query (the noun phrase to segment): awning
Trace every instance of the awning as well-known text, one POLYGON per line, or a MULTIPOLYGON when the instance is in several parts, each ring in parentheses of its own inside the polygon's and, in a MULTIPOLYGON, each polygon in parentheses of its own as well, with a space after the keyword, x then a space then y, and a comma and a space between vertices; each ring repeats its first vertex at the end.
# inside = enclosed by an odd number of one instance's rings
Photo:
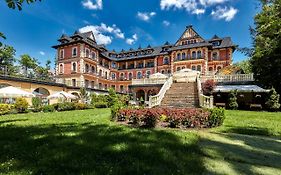
POLYGON ((78 97, 69 93, 62 91, 60 92, 58 92, 54 94, 47 97, 49 99, 61 99, 59 98, 66 99, 77 99, 78 97))
POLYGON ((269 90, 264 89, 256 85, 223 85, 221 86, 216 86, 214 90, 214 92, 228 92, 236 90, 239 92, 254 92, 258 93, 269 92, 269 90))

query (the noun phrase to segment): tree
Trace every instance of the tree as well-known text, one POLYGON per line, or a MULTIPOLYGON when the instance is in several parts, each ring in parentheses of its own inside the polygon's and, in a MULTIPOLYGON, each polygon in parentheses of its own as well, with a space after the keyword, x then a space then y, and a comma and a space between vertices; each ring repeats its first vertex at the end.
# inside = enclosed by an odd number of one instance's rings
POLYGON ((17 8, 18 10, 22 10, 22 5, 25 3, 29 4, 33 3, 37 1, 42 1, 40 0, 6 0, 6 2, 9 8, 15 9, 17 8))
POLYGON ((251 30, 253 41, 253 48, 252 57, 250 62, 252 66, 252 69, 254 74, 255 80, 262 84, 265 88, 274 87, 280 95, 281 91, 281 83, 280 79, 281 75, 281 29, 281 0, 260 0, 262 5, 262 11, 255 16, 255 28, 251 30))
POLYGON ((25 76, 27 76, 34 73, 35 71, 35 67, 36 69, 38 65, 38 61, 34 58, 31 58, 29 55, 25 54, 23 55, 21 55, 20 58, 19 62, 22 67, 23 67, 25 76), (32 69, 32 72, 29 72, 29 69, 32 69))
POLYGON ((229 95, 229 99, 228 102, 229 100, 228 106, 229 108, 234 110, 238 109, 237 96, 237 90, 235 91, 231 91, 229 95))
POLYGON ((252 73, 252 66, 250 62, 250 59, 246 59, 242 61, 236 63, 235 66, 239 67, 240 68, 244 71, 245 74, 249 74, 252 73))
POLYGON ((84 103, 84 104, 88 102, 90 98, 90 96, 86 89, 87 88, 80 88, 80 95, 82 103, 84 103))
POLYGON ((1 73, 8 75, 14 75, 15 73, 15 68, 14 64, 15 60, 15 54, 16 52, 14 48, 10 46, 6 45, 5 45, 1 47, 0 48, 0 69, 1 73))
POLYGON ((269 94, 269 97, 266 103, 265 103, 267 107, 270 111, 278 111, 278 110, 280 107, 279 101, 280 95, 278 94, 277 93, 275 89, 273 88, 272 88, 269 94))

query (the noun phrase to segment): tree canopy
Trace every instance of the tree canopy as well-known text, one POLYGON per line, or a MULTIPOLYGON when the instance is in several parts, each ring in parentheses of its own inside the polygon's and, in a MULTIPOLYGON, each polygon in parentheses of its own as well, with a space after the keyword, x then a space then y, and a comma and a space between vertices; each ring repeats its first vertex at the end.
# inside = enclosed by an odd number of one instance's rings
POLYGON ((9 8, 15 9, 22 10, 22 6, 24 3, 29 4, 33 3, 37 1, 42 1, 40 0, 6 0, 6 2, 9 8))
POLYGON ((251 58, 250 62, 254 73, 255 79, 267 88, 274 87, 280 95, 281 91, 281 79, 280 81, 281 73, 281 0, 261 0, 262 8, 261 12, 256 15, 254 21, 255 19, 255 28, 252 29, 251 32, 253 39, 253 51, 251 54, 251 58))

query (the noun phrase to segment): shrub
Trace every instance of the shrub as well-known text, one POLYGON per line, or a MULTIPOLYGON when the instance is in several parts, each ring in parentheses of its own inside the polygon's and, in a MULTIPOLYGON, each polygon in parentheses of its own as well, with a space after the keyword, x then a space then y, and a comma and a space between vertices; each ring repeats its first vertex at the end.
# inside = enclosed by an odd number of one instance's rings
POLYGON ((46 113, 49 112, 54 112, 55 111, 55 107, 52 105, 45 105, 44 107, 43 105, 42 111, 46 113))
POLYGON ((33 97, 32 100, 32 107, 34 108, 38 108, 42 106, 42 100, 38 97, 33 97))
POLYGON ((234 110, 238 109, 237 96, 237 90, 235 91, 231 91, 229 95, 229 98, 228 103, 229 101, 228 105, 229 109, 233 109, 234 110))
POLYGON ((75 103, 75 109, 78 110, 83 110, 88 109, 88 105, 83 103, 75 103))
POLYGON ((223 108, 212 108, 214 109, 209 109, 210 113, 209 122, 208 120, 209 126, 210 127, 214 127, 221 126, 223 123, 225 119, 225 109, 223 108))
POLYGON ((75 104, 71 102, 64 102, 66 103, 62 103, 54 104, 53 107, 58 111, 68 111, 75 110, 75 104))
POLYGON ((269 109, 267 110, 274 111, 278 111, 278 110, 280 107, 279 101, 280 95, 278 94, 277 93, 275 89, 273 88, 272 88, 269 94, 269 97, 266 103, 265 103, 267 108, 269 109))
POLYGON ((24 113, 28 112, 27 108, 28 110, 28 101, 27 103, 26 99, 22 98, 17 98, 14 107, 15 105, 15 109, 16 109, 18 113, 24 113))
POLYGON ((11 111, 11 105, 7 104, 0 104, 0 115, 4 115, 10 113, 11 111))
POLYGON ((32 111, 33 112, 35 113, 40 112, 42 111, 43 107, 39 106, 40 107, 33 108, 32 111))
POLYGON ((108 107, 106 102, 98 102, 94 104, 95 108, 107 108, 108 107))
POLYGON ((159 117, 155 111, 151 110, 146 110, 142 118, 141 117, 142 126, 146 128, 153 128, 155 127, 157 122, 157 118, 159 117))

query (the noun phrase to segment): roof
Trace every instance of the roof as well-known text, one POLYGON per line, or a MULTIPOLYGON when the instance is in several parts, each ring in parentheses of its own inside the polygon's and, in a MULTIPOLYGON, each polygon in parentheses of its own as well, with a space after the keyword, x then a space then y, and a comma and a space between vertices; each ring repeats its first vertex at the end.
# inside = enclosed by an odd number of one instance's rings
POLYGON ((230 92, 236 90, 239 92, 255 92, 259 93, 268 92, 268 90, 266 90, 256 85, 224 85, 222 86, 216 86, 214 90, 214 92, 230 92))

